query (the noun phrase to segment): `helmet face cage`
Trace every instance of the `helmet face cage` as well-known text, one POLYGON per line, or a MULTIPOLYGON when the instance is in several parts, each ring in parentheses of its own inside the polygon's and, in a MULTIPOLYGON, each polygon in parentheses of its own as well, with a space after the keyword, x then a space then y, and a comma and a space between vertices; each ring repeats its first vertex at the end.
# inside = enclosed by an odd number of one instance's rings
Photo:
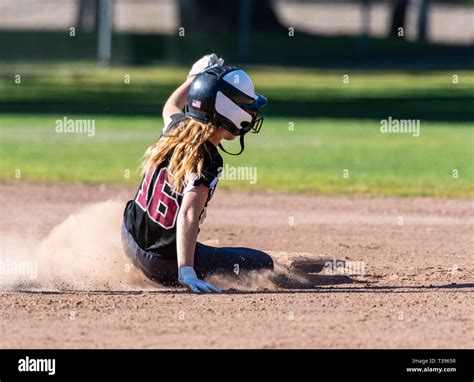
POLYGON ((248 127, 244 128, 241 134, 244 134, 250 131, 254 133, 259 133, 264 121, 264 116, 262 112, 262 108, 266 106, 268 102, 266 98, 260 94, 256 94, 255 100, 250 104, 244 104, 239 106, 252 116, 252 121, 248 127))
MULTIPOLYGON (((214 115, 213 122, 216 126, 222 127, 230 131, 234 135, 244 135, 251 131, 253 133, 259 133, 264 121, 264 116, 262 112, 253 113, 246 110, 252 117, 252 121, 249 123, 244 121, 240 129, 234 125, 231 121, 229 121, 224 117, 217 114, 214 115)), ((243 109, 245 110, 245 105, 238 105, 243 109)))
POLYGON ((252 122, 247 125, 247 126, 243 127, 240 129, 235 129, 236 134, 233 135, 244 135, 249 132, 255 133, 259 133, 260 130, 263 124, 264 118, 263 114, 259 113, 256 117, 252 116, 252 122))
POLYGON ((262 116, 261 114, 255 121, 252 126, 251 129, 253 133, 259 133, 260 130, 263 124, 264 118, 263 114, 262 116))

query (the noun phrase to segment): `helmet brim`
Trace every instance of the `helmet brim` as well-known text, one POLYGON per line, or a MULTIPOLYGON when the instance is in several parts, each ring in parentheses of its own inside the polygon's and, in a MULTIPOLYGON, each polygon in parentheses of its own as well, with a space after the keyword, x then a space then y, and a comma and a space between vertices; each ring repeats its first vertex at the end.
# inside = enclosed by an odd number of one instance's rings
POLYGON ((256 94, 255 100, 256 106, 257 104, 257 109, 260 109, 268 105, 268 99, 264 96, 260 94, 256 94))

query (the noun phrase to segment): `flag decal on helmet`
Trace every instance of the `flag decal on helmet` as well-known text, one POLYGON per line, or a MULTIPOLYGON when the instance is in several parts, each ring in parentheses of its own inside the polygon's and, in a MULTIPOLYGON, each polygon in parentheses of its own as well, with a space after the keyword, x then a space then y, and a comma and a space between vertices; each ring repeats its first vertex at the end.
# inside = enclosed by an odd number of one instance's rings
POLYGON ((192 106, 199 109, 201 108, 201 101, 197 100, 194 100, 193 98, 192 102, 192 106))

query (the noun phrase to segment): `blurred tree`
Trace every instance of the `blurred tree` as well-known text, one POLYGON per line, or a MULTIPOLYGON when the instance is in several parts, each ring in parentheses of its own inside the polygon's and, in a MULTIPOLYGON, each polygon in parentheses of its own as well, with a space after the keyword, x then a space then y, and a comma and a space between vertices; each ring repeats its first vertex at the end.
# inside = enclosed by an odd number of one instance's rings
POLYGON ((79 30, 93 31, 97 30, 99 14, 99 0, 77 0, 76 28, 79 30))
MULTIPOLYGON (((225 1, 219 0, 179 0, 179 4, 180 26, 186 29, 202 31, 207 32, 212 31, 236 33, 239 27, 239 14, 242 4, 245 0, 229 0, 225 1)), ((250 4, 250 12, 249 16, 252 30, 267 31, 272 31, 286 29, 279 21, 277 17, 271 0, 247 0, 250 4)))
POLYGON ((429 9, 431 1, 432 0, 421 0, 418 17, 418 31, 417 35, 419 40, 421 40, 425 41, 427 36, 428 22, 429 9))
POLYGON ((392 11, 391 24, 390 34, 395 37, 400 37, 405 38, 405 31, 406 11, 410 0, 396 0, 392 11), (403 28, 403 32, 400 36, 399 28, 403 28))

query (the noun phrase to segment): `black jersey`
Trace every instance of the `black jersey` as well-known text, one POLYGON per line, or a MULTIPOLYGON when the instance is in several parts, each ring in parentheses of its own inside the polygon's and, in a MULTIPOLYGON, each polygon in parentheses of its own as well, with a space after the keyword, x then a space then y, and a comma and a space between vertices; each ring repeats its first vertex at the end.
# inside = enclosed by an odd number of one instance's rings
MULTIPOLYGON (((211 198, 218 181, 218 177, 221 170, 223 161, 217 149, 211 142, 207 141, 204 148, 204 163, 201 177, 195 177, 189 181, 182 193, 173 192, 168 180, 167 160, 145 174, 134 199, 128 202, 124 212, 124 223, 126 228, 141 248, 146 251, 151 252, 159 256, 168 258, 177 256, 176 241, 176 221, 184 193, 197 186, 203 184, 209 188, 209 193, 206 205, 211 198)), ((172 115, 172 120, 166 130, 172 129, 187 118, 182 114, 172 115)))

